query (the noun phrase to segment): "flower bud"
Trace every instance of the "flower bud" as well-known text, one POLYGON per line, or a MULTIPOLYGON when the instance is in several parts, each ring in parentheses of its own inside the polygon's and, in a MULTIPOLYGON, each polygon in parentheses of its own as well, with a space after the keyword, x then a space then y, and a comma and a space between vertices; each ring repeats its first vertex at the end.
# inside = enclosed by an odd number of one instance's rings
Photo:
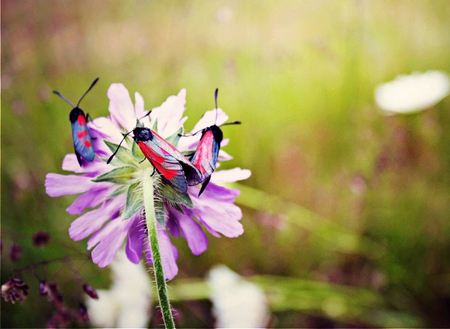
POLYGON ((39 293, 43 296, 47 296, 49 291, 49 288, 46 282, 47 281, 40 281, 39 286, 39 293))
POLYGON ((39 247, 43 247, 47 245, 49 243, 50 239, 50 234, 46 232, 40 231, 39 231, 35 233, 32 238, 33 244, 34 246, 39 247))
POLYGON ((84 292, 88 295, 93 299, 98 299, 98 295, 95 289, 85 283, 84 285, 83 283, 83 288, 84 292))
POLYGON ((14 304, 16 301, 23 302, 26 298, 28 294, 28 286, 21 280, 16 278, 12 278, 11 280, 2 285, 1 290, 1 294, 5 301, 10 301, 14 304))
POLYGON ((11 246, 11 247, 10 251, 9 256, 12 262, 15 262, 19 260, 22 254, 22 249, 18 243, 13 242, 11 246))

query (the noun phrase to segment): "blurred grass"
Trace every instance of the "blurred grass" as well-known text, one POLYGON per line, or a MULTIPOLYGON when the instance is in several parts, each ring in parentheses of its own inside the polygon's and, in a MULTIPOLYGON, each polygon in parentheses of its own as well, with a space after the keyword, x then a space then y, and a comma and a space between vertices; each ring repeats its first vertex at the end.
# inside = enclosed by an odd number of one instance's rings
MULTIPOLYGON (((85 242, 69 242, 67 230, 74 217, 64 212, 74 197, 52 199, 44 193, 44 180, 47 172, 61 172, 61 162, 65 154, 72 151, 68 115, 70 108, 50 92, 55 89, 75 102, 95 77, 100 76, 100 82, 83 101, 82 107, 94 117, 108 115, 107 89, 112 82, 123 82, 133 96, 136 90, 143 95, 147 109, 151 109, 182 88, 187 88, 187 129, 191 128, 206 110, 213 108, 213 90, 220 87, 219 104, 233 120, 241 120, 244 125, 222 129, 231 142, 225 150, 235 157, 222 168, 239 167, 252 169, 252 177, 241 183, 245 234, 237 239, 210 239, 210 249, 199 257, 192 256, 184 241, 174 240, 180 250, 179 279, 201 277, 218 261, 241 273, 275 275, 368 289, 383 298, 383 310, 398 314, 398 327, 411 324, 403 316, 408 314, 427 326, 449 326, 450 288, 450 225, 447 220, 450 209, 450 102, 448 98, 425 112, 405 117, 381 117, 374 103, 373 90, 378 83, 392 79, 398 74, 437 69, 450 73, 450 4, 447 0, 391 1, 220 1, 200 2, 108 1, 10 0, 2 2, 2 240, 4 244, 2 282, 6 282, 11 268, 69 253, 56 242, 43 250, 34 250, 27 239, 37 230, 47 230, 79 251, 86 250, 85 242), (12 237, 23 244, 24 256, 20 264, 11 264, 5 259, 12 237)), ((22 327, 44 323, 51 310, 34 299, 21 306, 2 303, 2 327, 22 327), (32 305, 45 309, 42 316, 32 305)), ((108 271, 84 264, 83 275, 100 286, 107 286, 108 271)), ((305 325, 302 309, 292 315, 275 313, 285 326, 305 325)), ((349 313, 342 325, 379 325, 375 320, 349 313)), ((72 299, 81 298, 77 290, 69 287, 72 299)), ((318 308, 316 313, 325 318, 330 316, 318 308)))

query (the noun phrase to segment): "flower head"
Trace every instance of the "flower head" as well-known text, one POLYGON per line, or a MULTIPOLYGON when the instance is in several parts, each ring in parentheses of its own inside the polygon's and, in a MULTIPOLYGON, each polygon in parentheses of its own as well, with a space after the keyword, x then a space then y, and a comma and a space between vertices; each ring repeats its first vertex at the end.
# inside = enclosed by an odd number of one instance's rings
POLYGON ((416 72, 409 75, 401 75, 391 82, 384 83, 378 86, 375 91, 375 99, 378 105, 384 112, 387 115, 398 113, 408 113, 420 111, 433 106, 449 94, 450 88, 450 80, 447 74, 439 71, 429 71, 425 73, 416 72))
POLYGON ((15 278, 13 278, 1 286, 1 294, 5 301, 10 301, 14 304, 16 301, 23 302, 26 298, 27 297, 29 288, 28 287, 22 280, 15 278))
MULTIPOLYGON (((180 137, 183 132, 183 125, 187 118, 183 117, 186 93, 184 89, 176 96, 170 96, 160 107, 154 108, 149 116, 144 117, 146 113, 142 96, 136 92, 134 107, 127 90, 122 84, 112 84, 108 91, 110 116, 98 118, 88 124, 97 157, 91 162, 86 162, 80 167, 74 154, 67 155, 63 161, 62 169, 76 173, 73 175, 48 174, 45 182, 47 194, 53 197, 65 195, 81 194, 67 210, 71 214, 79 215, 88 210, 71 224, 69 231, 70 237, 77 241, 90 236, 87 249, 92 249, 92 260, 101 267, 109 265, 126 239, 126 255, 131 262, 138 263, 145 251, 147 263, 152 263, 148 240, 145 234, 146 228, 143 210, 142 177, 151 171, 152 166, 131 138, 127 137, 110 163, 105 162, 114 152, 123 138, 122 134, 133 130, 137 124, 151 129, 181 152, 192 152, 198 143, 200 136, 180 137)), ((239 221, 242 216, 241 209, 234 204, 235 197, 239 195, 239 190, 226 188, 213 183, 232 182, 250 177, 250 170, 234 169, 215 172, 208 187, 202 195, 198 197, 199 187, 191 186, 186 193, 180 193, 174 190, 158 173, 154 171, 155 196, 164 212, 159 218, 158 235, 166 278, 170 279, 174 277, 178 270, 176 263, 178 252, 171 242, 169 235, 185 238, 191 251, 197 256, 206 250, 208 242, 202 226, 211 234, 217 237, 221 234, 228 237, 236 237, 243 233, 243 228, 239 221)), ((208 111, 195 127, 194 131, 214 124, 213 111, 208 111)), ((219 108, 217 116, 217 123, 225 122, 228 116, 219 108)), ((221 150, 218 160, 226 160, 232 158, 221 150)))

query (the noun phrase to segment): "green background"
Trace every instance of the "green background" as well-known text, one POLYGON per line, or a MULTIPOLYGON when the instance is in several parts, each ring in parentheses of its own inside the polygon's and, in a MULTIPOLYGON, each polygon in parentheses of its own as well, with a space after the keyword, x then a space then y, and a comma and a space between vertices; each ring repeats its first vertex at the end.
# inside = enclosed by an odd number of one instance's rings
MULTIPOLYGON (((415 71, 440 70, 450 73, 450 1, 377 1, 118 1, 2 0, 2 208, 2 284, 8 280, 11 271, 42 260, 85 253, 86 241, 72 242, 66 233, 74 217, 64 211, 76 197, 49 198, 43 187, 46 173, 62 173, 61 164, 64 155, 73 151, 68 117, 70 108, 51 92, 56 89, 75 103, 96 76, 100 81, 84 100, 82 106, 93 118, 108 115, 107 90, 111 83, 122 82, 133 96, 136 90, 144 97, 146 110, 160 105, 167 97, 187 88, 187 129, 191 129, 205 111, 214 108, 213 91, 220 88, 219 104, 231 118, 244 124, 222 128, 230 143, 223 149, 235 157, 220 168, 249 168, 253 176, 239 184, 243 192, 237 202, 242 208, 245 233, 237 239, 212 238, 208 250, 198 257, 191 254, 184 240, 173 239, 179 250, 179 274, 171 283, 179 327, 211 327, 213 322, 202 281, 213 264, 222 263, 261 285, 269 298, 272 327, 360 326, 450 326, 450 101, 448 97, 432 108, 414 115, 383 117, 372 98, 376 85, 415 71), (51 243, 41 250, 32 246, 31 235, 40 229, 52 233, 51 243), (21 260, 13 265, 8 258, 9 247, 14 240, 24 248, 21 260), (197 283, 196 291, 186 295, 180 292, 197 283)), ((45 272, 41 267, 35 276, 60 283, 68 305, 74 306, 84 297, 72 269, 96 289, 109 287, 109 273, 81 256, 68 263, 51 263, 45 272)), ((38 282, 29 270, 22 277, 30 287, 30 296, 23 305, 2 302, 2 327, 43 327, 54 310, 37 292, 38 282)))

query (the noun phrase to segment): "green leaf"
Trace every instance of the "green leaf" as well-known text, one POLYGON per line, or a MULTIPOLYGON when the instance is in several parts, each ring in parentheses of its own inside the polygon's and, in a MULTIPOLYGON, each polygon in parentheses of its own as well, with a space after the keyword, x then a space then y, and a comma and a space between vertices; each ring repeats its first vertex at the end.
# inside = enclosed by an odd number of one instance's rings
POLYGON ((183 133, 183 128, 180 128, 179 130, 165 140, 175 146, 177 146, 181 137, 180 135, 183 133))
POLYGON ((137 212, 141 210, 144 207, 142 191, 138 191, 138 187, 140 184, 140 182, 136 182, 138 183, 131 184, 128 189, 125 208, 123 213, 122 216, 122 220, 124 220, 128 219, 137 212))
POLYGON ((165 222, 164 206, 163 202, 154 200, 155 215, 156 219, 163 227, 167 226, 165 224, 165 222))
POLYGON ((110 194, 107 198, 113 198, 127 192, 127 187, 125 186, 120 186, 120 187, 110 194))
POLYGON ((122 167, 116 168, 110 171, 99 176, 92 180, 94 182, 110 182, 120 184, 124 184, 129 183, 132 178, 133 178, 133 174, 135 170, 135 168, 130 166, 126 166, 122 167))
POLYGON ((185 214, 183 210, 179 204, 175 203, 171 203, 171 206, 181 213, 184 214, 185 214))
POLYGON ((166 184, 162 184, 160 187, 160 192, 162 196, 163 197, 169 201, 173 203, 184 205, 190 208, 194 207, 193 203, 191 199, 187 193, 180 193, 174 190, 170 185, 166 184))
POLYGON ((119 161, 124 164, 129 165, 135 162, 132 155, 130 150, 127 148, 121 146, 119 149, 119 145, 110 142, 106 140, 104 140, 105 143, 108 147, 113 153, 117 151, 112 161, 115 159, 119 161))
POLYGON ((144 159, 145 159, 145 157, 143 153, 140 149, 136 142, 132 144, 131 152, 133 156, 135 159, 136 160, 140 162, 141 161, 144 159))

